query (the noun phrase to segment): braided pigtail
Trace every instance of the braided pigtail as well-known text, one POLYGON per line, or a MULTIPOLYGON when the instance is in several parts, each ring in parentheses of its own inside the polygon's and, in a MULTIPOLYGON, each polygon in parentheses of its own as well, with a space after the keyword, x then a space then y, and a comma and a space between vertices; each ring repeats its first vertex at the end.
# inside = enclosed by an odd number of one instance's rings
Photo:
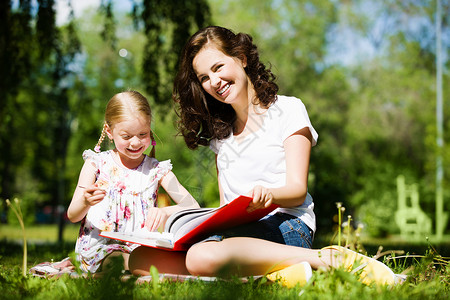
POLYGON ((150 131, 151 142, 152 148, 150 152, 150 157, 156 158, 155 157, 155 152, 156 140, 154 138, 153 131, 150 131))
POLYGON ((101 133, 100 137, 94 149, 95 152, 99 153, 100 151, 100 149, 101 145, 105 138, 106 134, 107 124, 105 120, 104 124, 103 129, 101 133))

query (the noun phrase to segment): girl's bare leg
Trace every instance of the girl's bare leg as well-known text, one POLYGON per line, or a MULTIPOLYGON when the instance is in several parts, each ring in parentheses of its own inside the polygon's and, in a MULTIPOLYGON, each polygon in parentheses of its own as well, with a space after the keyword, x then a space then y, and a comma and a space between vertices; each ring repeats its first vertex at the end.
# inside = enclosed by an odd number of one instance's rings
POLYGON ((133 250, 128 261, 129 269, 133 275, 141 276, 142 275, 149 275, 150 266, 155 266, 160 273, 166 273, 182 275, 188 275, 189 273, 186 267, 185 259, 186 257, 186 252, 168 251, 142 246, 133 250))
POLYGON ((333 257, 333 250, 329 249, 316 250, 286 245, 259 239, 243 237, 226 238, 218 243, 213 241, 201 243, 194 245, 188 250, 186 260, 186 266, 191 274, 201 276, 211 276, 231 274, 241 276, 260 275, 285 268, 294 264, 306 261, 315 269, 332 265, 333 257))

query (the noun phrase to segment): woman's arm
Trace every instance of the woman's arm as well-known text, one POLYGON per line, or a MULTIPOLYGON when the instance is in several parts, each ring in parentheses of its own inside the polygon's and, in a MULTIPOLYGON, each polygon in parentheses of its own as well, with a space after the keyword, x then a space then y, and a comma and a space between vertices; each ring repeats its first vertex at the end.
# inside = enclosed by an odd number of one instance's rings
POLYGON ((307 194, 307 188, 309 165, 310 156, 312 144, 312 136, 309 128, 305 127, 291 135, 284 141, 284 145, 286 158, 286 185, 279 188, 268 188, 260 186, 256 186, 250 193, 253 198, 253 203, 249 207, 249 211, 269 206, 273 203, 280 205, 282 207, 293 207, 303 204, 307 194))
POLYGON ((79 179, 76 187, 70 204, 67 213, 67 215, 70 221, 74 223, 80 221, 84 218, 88 211, 90 207, 102 201, 105 195, 105 191, 95 186, 95 182, 96 178, 95 174, 96 170, 95 168, 89 160, 86 160, 80 172, 79 179))
POLYGON ((223 190, 220 182, 219 173, 217 166, 217 153, 215 156, 216 167, 217 173, 217 177, 219 192, 220 202, 220 206, 224 205, 225 203, 223 194, 223 190))

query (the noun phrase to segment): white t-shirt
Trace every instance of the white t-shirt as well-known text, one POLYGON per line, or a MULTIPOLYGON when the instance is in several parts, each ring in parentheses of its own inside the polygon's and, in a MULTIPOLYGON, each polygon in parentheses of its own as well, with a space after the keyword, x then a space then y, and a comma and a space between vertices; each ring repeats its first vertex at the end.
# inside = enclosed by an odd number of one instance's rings
MULTIPOLYGON (((268 108, 268 110, 256 116, 248 119, 246 127, 242 133, 236 136, 232 134, 227 138, 222 140, 212 140, 210 147, 217 155, 218 174, 226 204, 241 195, 245 195, 257 185, 272 188, 283 187, 286 183, 286 163, 283 143, 287 137, 306 127, 310 130, 312 137, 312 146, 316 144, 318 136, 310 121, 305 107, 301 100, 294 97, 278 96, 278 100, 268 108)), ((304 202, 301 206, 286 208, 278 208, 274 212, 284 212, 301 218, 304 223, 314 231, 316 228, 315 215, 313 211, 314 205, 312 197, 308 193, 304 202)))

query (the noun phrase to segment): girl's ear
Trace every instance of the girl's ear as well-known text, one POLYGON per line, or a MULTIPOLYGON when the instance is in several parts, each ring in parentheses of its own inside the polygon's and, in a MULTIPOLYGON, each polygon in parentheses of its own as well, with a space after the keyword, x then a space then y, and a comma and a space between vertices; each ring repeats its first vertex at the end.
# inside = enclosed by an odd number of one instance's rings
POLYGON ((109 139, 112 140, 113 140, 112 130, 111 130, 109 126, 105 123, 104 128, 109 139))

